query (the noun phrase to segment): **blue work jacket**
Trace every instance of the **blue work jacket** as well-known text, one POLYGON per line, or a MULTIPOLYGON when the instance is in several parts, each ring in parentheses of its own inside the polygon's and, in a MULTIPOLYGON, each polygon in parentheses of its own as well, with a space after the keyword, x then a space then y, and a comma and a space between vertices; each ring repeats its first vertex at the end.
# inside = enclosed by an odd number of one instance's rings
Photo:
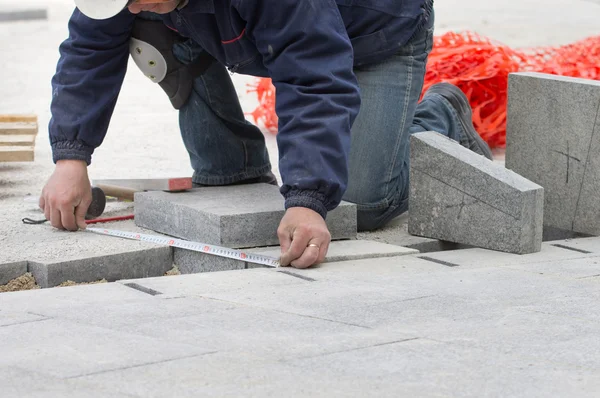
MULTIPOLYGON (((351 127, 360 107, 360 94, 353 67, 380 61, 396 52, 428 21, 434 0, 190 0, 186 6, 163 16, 163 22, 184 36, 192 39, 233 72, 271 78, 276 90, 276 111, 279 119, 278 138, 282 184, 281 191, 285 198, 286 207, 299 206, 310 208, 324 216, 339 205, 347 186, 351 127)), ((124 79, 129 53, 128 45, 135 17, 126 9, 114 17, 104 20, 92 20, 76 9, 68 22, 69 36, 60 46, 60 57, 52 84, 53 93, 49 129, 54 161, 65 159, 80 159, 90 164, 93 152, 103 141, 124 79)))

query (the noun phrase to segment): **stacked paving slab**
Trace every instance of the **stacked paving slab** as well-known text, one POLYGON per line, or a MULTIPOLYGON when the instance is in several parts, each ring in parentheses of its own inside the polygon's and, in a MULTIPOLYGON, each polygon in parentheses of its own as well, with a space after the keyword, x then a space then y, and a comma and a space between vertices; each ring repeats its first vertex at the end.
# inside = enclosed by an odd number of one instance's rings
POLYGON ((535 73, 516 73, 509 76, 509 91, 508 95, 506 167, 544 187, 545 191, 544 214, 544 226, 549 233, 555 230, 594 235, 600 234, 600 82, 590 80, 535 73))
POLYGON ((543 241, 569 238, 600 233, 600 125, 600 82, 538 73, 513 73, 509 79, 507 142, 505 167, 476 154, 435 132, 420 133, 411 137, 409 233, 485 248, 519 254, 538 252, 543 241))

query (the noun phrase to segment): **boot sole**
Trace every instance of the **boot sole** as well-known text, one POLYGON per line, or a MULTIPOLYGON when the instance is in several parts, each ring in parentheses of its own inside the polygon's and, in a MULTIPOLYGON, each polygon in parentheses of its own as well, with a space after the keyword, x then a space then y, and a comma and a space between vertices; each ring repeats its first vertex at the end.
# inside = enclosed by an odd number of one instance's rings
POLYGON ((491 160, 493 160, 492 152, 487 144, 476 131, 472 123, 472 114, 471 107, 464 93, 457 87, 448 83, 438 83, 430 88, 429 92, 438 94, 450 102, 453 107, 457 110, 462 127, 466 134, 474 141, 478 148, 485 157, 491 160), (454 95, 450 96, 445 95, 449 91, 454 95))

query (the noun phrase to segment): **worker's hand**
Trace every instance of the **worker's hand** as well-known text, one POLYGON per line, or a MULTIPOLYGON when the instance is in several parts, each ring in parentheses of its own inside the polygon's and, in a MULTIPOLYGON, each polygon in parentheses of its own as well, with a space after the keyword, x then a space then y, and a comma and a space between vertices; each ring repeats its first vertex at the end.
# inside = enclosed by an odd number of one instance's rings
POLYGON ((311 209, 300 207, 292 207, 287 210, 283 218, 277 231, 281 248, 281 252, 280 265, 285 266, 291 265, 297 268, 306 268, 324 261, 330 243, 331 237, 330 233, 324 220, 321 215, 311 209))
POLYGON ((59 160, 56 165, 55 170, 44 187, 39 202, 39 206, 44 212, 46 219, 56 228, 74 231, 79 228, 86 229, 85 216, 92 200, 91 187, 87 171, 87 163, 77 160, 59 160))

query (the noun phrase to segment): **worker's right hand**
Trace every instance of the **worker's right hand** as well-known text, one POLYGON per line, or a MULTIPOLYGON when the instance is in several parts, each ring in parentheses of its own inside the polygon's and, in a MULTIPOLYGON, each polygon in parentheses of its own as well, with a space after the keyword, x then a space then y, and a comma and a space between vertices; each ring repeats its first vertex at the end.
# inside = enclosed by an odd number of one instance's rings
POLYGON ((46 218, 55 228, 75 231, 79 228, 86 229, 85 216, 92 200, 91 187, 87 171, 87 165, 84 161, 74 160, 59 160, 56 164, 55 170, 47 182, 40 197, 39 206, 44 212, 46 218))

